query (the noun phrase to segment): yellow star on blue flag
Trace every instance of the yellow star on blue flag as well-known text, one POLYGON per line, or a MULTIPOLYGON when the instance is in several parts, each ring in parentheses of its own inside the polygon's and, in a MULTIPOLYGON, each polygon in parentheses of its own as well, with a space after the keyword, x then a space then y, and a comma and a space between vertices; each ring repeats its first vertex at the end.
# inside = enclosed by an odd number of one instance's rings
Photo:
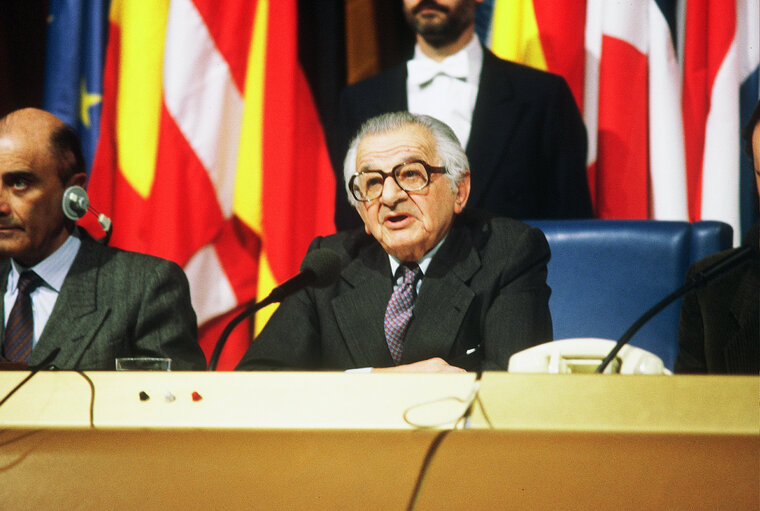
POLYGON ((46 40, 45 72, 43 102, 43 108, 57 116, 76 130, 80 138, 88 172, 91 168, 97 143, 102 102, 102 81, 108 30, 108 15, 110 0, 49 0, 48 22, 46 40))

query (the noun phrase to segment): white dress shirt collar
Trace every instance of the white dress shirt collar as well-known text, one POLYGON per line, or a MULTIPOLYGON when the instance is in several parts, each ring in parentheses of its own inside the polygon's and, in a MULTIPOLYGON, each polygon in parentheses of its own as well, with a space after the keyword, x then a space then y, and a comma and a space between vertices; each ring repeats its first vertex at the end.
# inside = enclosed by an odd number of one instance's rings
MULTIPOLYGON (((411 82, 413 73, 417 74, 425 67, 432 69, 439 69, 441 73, 458 78, 463 78, 468 83, 478 86, 483 59, 483 49, 477 37, 473 36, 467 45, 458 52, 445 58, 440 63, 424 54, 419 45, 415 45, 414 57, 407 64, 407 69, 411 82)), ((414 82, 418 85, 423 85, 434 79, 435 73, 424 80, 421 74, 414 82)))
MULTIPOLYGON (((442 245, 448 235, 447 234, 429 251, 419 260, 416 262, 420 268, 423 277, 426 272, 432 259, 442 245)), ((391 273, 395 278, 397 270, 402 263, 402 261, 394 256, 388 254, 391 268, 391 273)))
POLYGON ((15 260, 11 259, 11 270, 9 275, 8 288, 15 288, 20 274, 22 272, 29 269, 33 270, 44 282, 46 286, 59 293, 66 276, 80 248, 81 242, 75 230, 75 234, 70 235, 62 245, 52 254, 37 264, 30 268, 26 268, 17 263, 15 260))
POLYGON ((31 268, 25 268, 12 259, 7 284, 4 296, 4 326, 7 322, 12 308, 16 300, 18 292, 17 285, 21 271, 31 269, 43 280, 43 284, 36 288, 30 295, 32 307, 34 325, 33 332, 33 344, 36 345, 51 315, 65 279, 81 246, 81 241, 78 237, 78 233, 75 229, 75 234, 69 236, 63 244, 52 254, 31 268))

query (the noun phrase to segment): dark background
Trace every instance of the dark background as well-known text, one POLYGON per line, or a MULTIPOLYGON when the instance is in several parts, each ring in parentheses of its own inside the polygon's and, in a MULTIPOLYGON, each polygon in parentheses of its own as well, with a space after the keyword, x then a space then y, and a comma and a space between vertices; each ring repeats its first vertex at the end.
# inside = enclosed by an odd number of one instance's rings
POLYGON ((0 117, 18 108, 29 106, 40 107, 42 103, 46 21, 48 6, 48 0, 0 0, 0 117))

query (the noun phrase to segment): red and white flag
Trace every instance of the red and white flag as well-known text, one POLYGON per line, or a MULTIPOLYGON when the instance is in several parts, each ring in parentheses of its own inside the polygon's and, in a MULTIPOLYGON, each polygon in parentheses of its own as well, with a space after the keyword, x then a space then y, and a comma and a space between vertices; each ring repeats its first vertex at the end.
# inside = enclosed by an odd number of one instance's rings
POLYGON ((687 0, 683 76, 684 83, 683 114, 686 129, 686 153, 690 215, 692 220, 721 220, 734 226, 735 243, 739 242, 742 232, 740 221, 741 188, 740 149, 738 138, 741 128, 740 89, 748 84, 749 108, 760 95, 758 84, 758 67, 760 63, 760 4, 755 0, 687 0))
MULTIPOLYGON (((167 258, 183 266, 189 278, 193 303, 201 329, 201 345, 208 358, 230 312, 253 299, 265 296, 272 287, 296 273, 309 241, 317 234, 332 233, 334 179, 317 113, 297 56, 297 16, 295 0, 159 0, 113 0, 110 13, 110 31, 104 78, 104 96, 100 138, 89 186, 92 202, 114 220, 113 245, 167 258)), ((251 332, 241 327, 222 354, 218 368, 233 368, 248 346, 251 332)))
POLYGON ((584 116, 589 136, 589 176, 596 216, 600 218, 660 219, 687 220, 683 127, 680 112, 680 74, 671 32, 660 7, 656 1, 588 0, 586 30, 587 57, 585 77, 584 116))

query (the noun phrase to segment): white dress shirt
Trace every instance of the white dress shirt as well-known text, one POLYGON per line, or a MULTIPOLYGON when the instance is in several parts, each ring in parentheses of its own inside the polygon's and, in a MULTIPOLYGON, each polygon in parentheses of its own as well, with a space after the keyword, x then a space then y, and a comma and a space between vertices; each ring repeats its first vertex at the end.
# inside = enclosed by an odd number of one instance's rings
MULTIPOLYGON (((416 282, 416 293, 419 293, 423 278, 429 266, 432 259, 448 236, 446 235, 429 251, 419 260, 416 262, 420 269, 421 275, 416 282)), ((394 290, 403 283, 404 278, 403 271, 397 275, 397 271, 402 262, 394 256, 388 254, 391 268, 391 274, 395 276, 395 279, 393 288, 394 290)))
POLYGON ((439 63, 424 55, 417 44, 413 59, 407 62, 407 94, 409 111, 413 113, 429 115, 442 121, 452 128, 463 147, 467 146, 472 124, 472 116, 477 96, 483 60, 483 51, 477 37, 473 36, 469 43, 460 51, 447 57, 439 63))
POLYGON ((33 346, 36 344, 47 322, 51 315, 66 276, 80 248, 81 242, 76 235, 70 235, 64 243, 52 254, 31 268, 25 268, 12 259, 4 299, 4 326, 6 325, 12 308, 16 300, 18 292, 17 286, 20 273, 26 270, 32 270, 45 282, 32 292, 30 296, 32 304, 34 326, 33 339, 33 346))
MULTIPOLYGON (((422 277, 418 278, 416 284, 416 292, 419 293, 420 288, 424 275, 428 268, 433 257, 441 247, 447 236, 444 236, 444 238, 438 242, 438 244, 425 254, 417 263, 421 271, 422 277)), ((398 286, 402 284, 404 277, 402 271, 397 277, 396 274, 397 270, 401 264, 400 260, 392 255, 388 254, 391 268, 391 272, 395 277, 393 289, 395 290, 398 286)), ((345 370, 346 373, 370 373, 373 367, 363 367, 345 370)))

